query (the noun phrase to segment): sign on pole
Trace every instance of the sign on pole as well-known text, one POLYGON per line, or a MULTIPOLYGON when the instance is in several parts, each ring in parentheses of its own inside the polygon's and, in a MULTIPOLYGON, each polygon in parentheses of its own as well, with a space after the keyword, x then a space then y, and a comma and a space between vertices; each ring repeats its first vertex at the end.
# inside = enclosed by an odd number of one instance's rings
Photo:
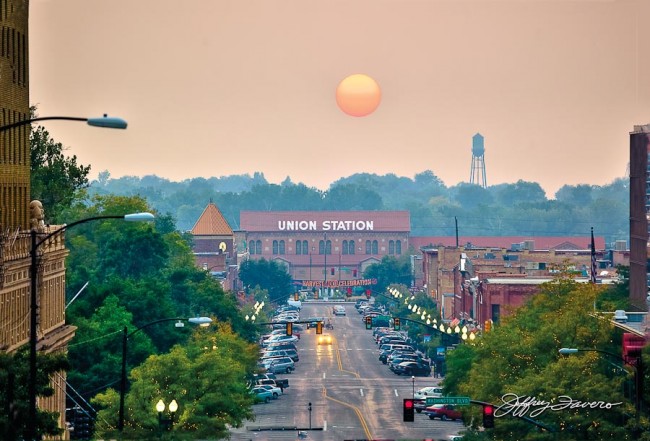
POLYGON ((466 405, 470 405, 470 397, 426 397, 426 404, 427 406, 439 404, 446 404, 463 406, 466 405))

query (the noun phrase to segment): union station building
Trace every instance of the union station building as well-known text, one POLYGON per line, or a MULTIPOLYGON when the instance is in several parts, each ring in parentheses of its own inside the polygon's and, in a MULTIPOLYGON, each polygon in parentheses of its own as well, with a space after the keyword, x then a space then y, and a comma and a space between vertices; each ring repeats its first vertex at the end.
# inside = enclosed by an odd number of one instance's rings
POLYGON ((247 254, 248 258, 273 260, 285 265, 295 284, 305 288, 316 287, 334 288, 356 286, 353 281, 362 279, 363 272, 369 265, 380 262, 384 256, 398 257, 409 253, 410 216, 408 211, 242 211, 240 215, 240 230, 235 232, 235 241, 238 254, 247 254))

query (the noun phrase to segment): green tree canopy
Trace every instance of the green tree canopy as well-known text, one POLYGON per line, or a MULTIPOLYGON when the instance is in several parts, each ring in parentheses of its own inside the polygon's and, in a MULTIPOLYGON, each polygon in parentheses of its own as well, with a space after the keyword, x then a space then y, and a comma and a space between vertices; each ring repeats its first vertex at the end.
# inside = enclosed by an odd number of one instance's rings
MULTIPOLYGON (((597 352, 583 352, 566 356, 558 353, 561 347, 595 349, 620 354, 620 339, 609 320, 592 313, 598 288, 563 278, 543 285, 540 293, 534 296, 528 304, 509 316, 473 344, 463 344, 447 356, 447 376, 443 384, 449 394, 469 396, 473 399, 501 405, 507 393, 522 399, 529 397, 557 404, 563 395, 582 402, 598 402, 623 403, 608 409, 586 407, 560 410, 548 410, 537 415, 526 412, 528 416, 556 430, 555 433, 541 432, 533 425, 510 415, 495 419, 495 429, 482 433, 491 439, 511 439, 513 433, 520 439, 542 440, 615 439, 632 439, 626 425, 634 414, 633 402, 623 394, 623 385, 630 375, 621 367, 622 361, 597 352)), ((466 411, 472 429, 476 430, 480 424, 480 412, 473 408, 466 411)))
MULTIPOLYGON (((65 147, 51 138, 49 133, 41 126, 34 126, 30 133, 31 162, 30 191, 32 200, 40 200, 45 208, 46 223, 60 223, 60 213, 77 198, 79 190, 85 188, 89 185, 87 177, 90 171, 90 166, 84 166, 77 163, 77 157, 73 155, 67 158, 64 154, 65 147)), ((31 110, 32 117, 37 117, 34 106, 31 110)))
MULTIPOLYGON (((150 357, 140 366, 131 372, 132 386, 126 398, 125 436, 129 439, 141 439, 156 436, 158 428, 157 414, 154 409, 159 399, 166 403, 176 400, 179 406, 173 429, 175 439, 219 439, 227 436, 228 426, 240 427, 245 420, 253 417, 252 406, 254 400, 248 389, 248 379, 256 370, 257 346, 246 342, 234 333, 227 324, 219 324, 216 329, 198 329, 186 345, 174 347, 169 353, 150 357)), ((96 430, 97 436, 114 436, 117 425, 119 394, 112 389, 94 398, 93 403, 101 409, 98 416, 96 430)))
POLYGON ((252 288, 259 287, 268 291, 269 301, 274 303, 286 301, 291 292, 291 276, 287 273, 286 268, 275 261, 263 259, 255 260, 250 259, 243 262, 240 266, 239 277, 245 287, 252 288))

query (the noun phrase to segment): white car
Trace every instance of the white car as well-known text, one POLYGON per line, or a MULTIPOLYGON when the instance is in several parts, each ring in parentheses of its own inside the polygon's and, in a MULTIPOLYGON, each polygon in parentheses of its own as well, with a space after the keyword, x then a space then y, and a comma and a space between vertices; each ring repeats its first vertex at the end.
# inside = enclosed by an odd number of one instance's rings
POLYGON ((274 343, 295 342, 299 341, 297 337, 292 335, 290 336, 285 335, 287 334, 279 335, 276 334, 270 337, 264 341, 263 345, 268 345, 274 343))
POLYGON ((346 315, 346 311, 344 307, 340 305, 336 305, 338 306, 334 306, 333 311, 334 315, 340 316, 344 316, 346 315))
POLYGON ((279 396, 283 394, 283 390, 278 387, 271 385, 259 385, 256 387, 259 387, 267 390, 272 393, 274 399, 279 397, 279 396))
POLYGON ((415 392, 414 397, 416 399, 425 399, 429 397, 437 398, 442 397, 443 391, 442 387, 435 386, 426 387, 422 388, 415 392))

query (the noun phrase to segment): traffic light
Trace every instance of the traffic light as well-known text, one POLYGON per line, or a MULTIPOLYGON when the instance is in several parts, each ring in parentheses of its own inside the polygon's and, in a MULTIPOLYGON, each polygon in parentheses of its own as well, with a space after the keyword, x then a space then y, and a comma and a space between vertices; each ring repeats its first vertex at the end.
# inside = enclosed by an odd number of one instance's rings
POLYGON ((366 290, 366 295, 367 299, 370 299, 371 295, 371 290, 367 289, 369 290, 366 290))
POLYGON ((483 427, 487 429, 490 428, 494 428, 494 407, 491 405, 483 405, 483 427))
POLYGON ((323 327, 323 323, 322 321, 318 321, 317 323, 316 330, 316 334, 322 334, 323 327))
POLYGON ((292 334, 292 322, 287 322, 286 325, 286 334, 287 336, 291 336, 292 334))
POLYGON ((396 331, 400 331, 400 318, 396 318, 398 317, 394 318, 394 330, 396 331))
POLYGON ((486 332, 490 332, 491 330, 492 321, 490 320, 486 320, 484 324, 484 331, 486 332))
POLYGON ((297 292, 295 293, 294 294, 294 301, 298 301, 299 299, 299 293, 297 292))
POLYGON ((353 288, 349 287, 347 289, 347 297, 351 297, 352 295, 352 289, 353 288))
POLYGON ((365 321, 366 329, 368 330, 372 329, 372 318, 371 316, 367 316, 366 318, 365 316, 365 321))
POLYGON ((403 399, 403 421, 406 422, 413 422, 414 420, 415 411, 414 404, 414 400, 412 399, 406 398, 408 399, 403 399))

